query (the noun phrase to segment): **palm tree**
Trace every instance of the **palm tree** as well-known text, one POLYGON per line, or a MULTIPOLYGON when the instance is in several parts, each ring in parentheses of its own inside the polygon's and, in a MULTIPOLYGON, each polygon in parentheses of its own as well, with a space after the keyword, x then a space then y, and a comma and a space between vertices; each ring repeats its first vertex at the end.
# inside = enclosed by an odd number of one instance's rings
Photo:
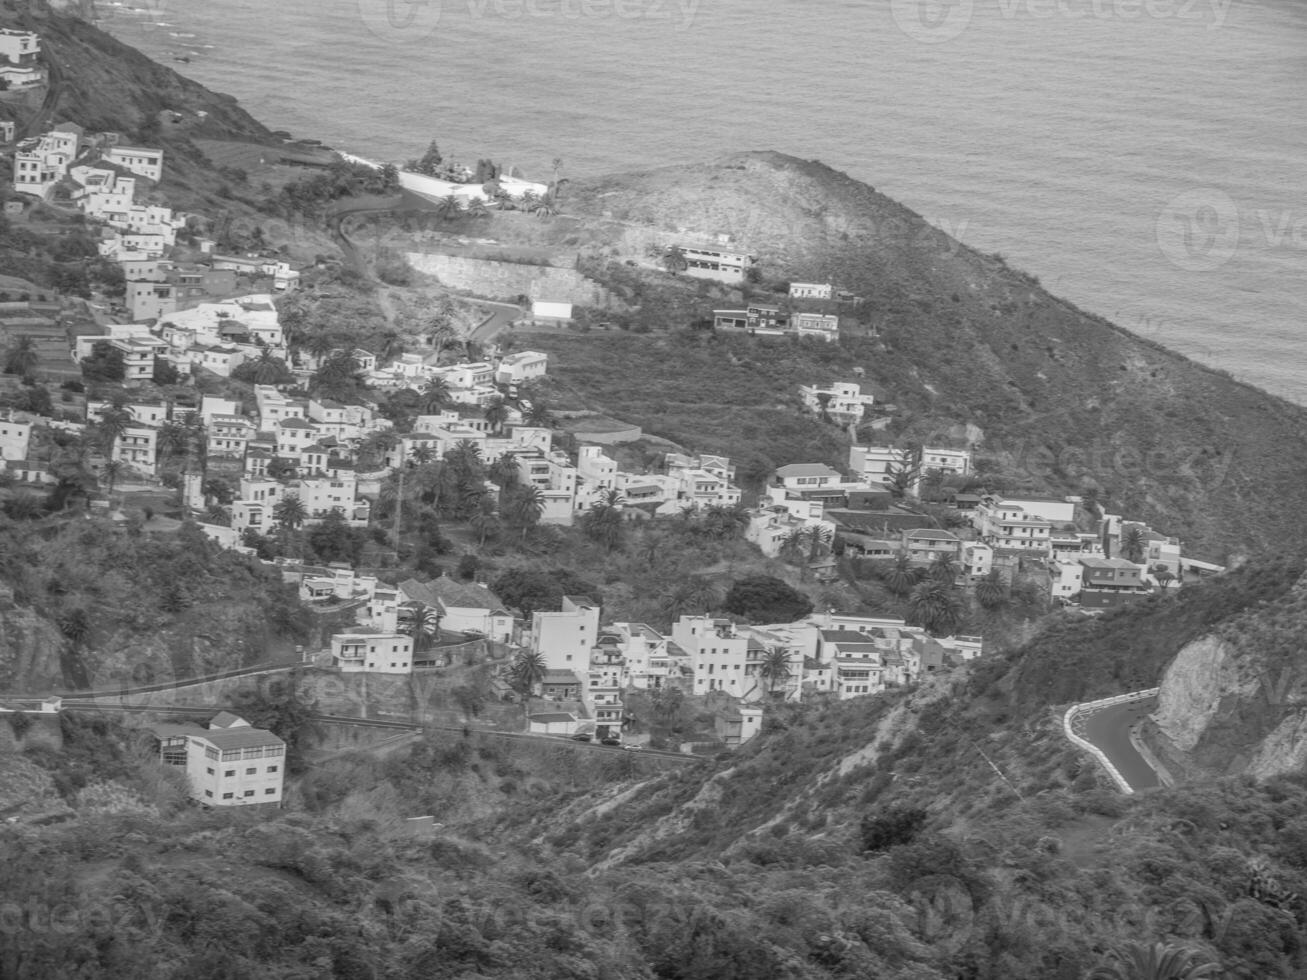
POLYGON ((558 213, 556 204, 551 194, 547 193, 532 205, 531 210, 537 217, 544 218, 552 216, 558 213))
POLYGON ((469 524, 473 531, 478 534, 478 547, 484 547, 487 537, 496 535, 500 530, 501 522, 489 497, 483 497, 477 509, 473 511, 469 519, 469 524))
POLYGON ((510 668, 509 673, 510 682, 515 689, 524 696, 530 694, 544 679, 547 667, 545 660, 539 652, 524 650, 517 655, 510 668))
POLYGON ((938 554, 928 567, 928 576, 948 584, 954 583, 959 572, 959 566, 953 554, 944 550, 938 554))
POLYGON ((555 419, 552 413, 544 403, 537 400, 533 400, 530 408, 525 411, 524 420, 529 426, 551 428, 555 423, 555 419))
POLYGON ((748 527, 749 519, 747 511, 739 504, 727 506, 714 504, 705 508, 698 523, 701 530, 710 537, 721 540, 738 537, 748 527))
POLYGON ((509 490, 518 484, 520 473, 517 458, 513 454, 505 452, 490 464, 487 474, 490 480, 500 487, 504 491, 509 490))
POLYGON ((909 620, 937 635, 949 635, 962 619, 962 608, 956 593, 945 583, 932 579, 927 579, 916 586, 909 596, 909 620))
POLYGON ((186 455, 190 442, 189 434, 184 426, 174 422, 164 422, 160 427, 156 436, 156 444, 160 457, 167 459, 177 455, 186 455))
POLYGON ((106 455, 112 455, 114 445, 134 420, 130 412, 120 408, 106 407, 100 411, 100 419, 97 424, 97 428, 103 450, 106 455))
POLYGON ((998 569, 993 569, 976 585, 975 592, 976 600, 983 608, 991 610, 999 608, 1007 602, 1009 597, 1007 588, 1002 581, 998 569))
POLYGON ((307 516, 305 507, 299 496, 295 494, 288 494, 274 506, 273 511, 274 519, 285 529, 295 529, 302 525, 307 516))
MULTIPOLYGON (((623 526, 623 518, 620 506, 607 503, 603 498, 581 517, 581 526, 587 536, 603 545, 608 552, 614 551, 621 542, 623 526)), ((616 491, 606 491, 605 498, 608 493, 619 493, 616 491)))
POLYGON ((788 651, 782 648, 772 648, 767 651, 759 668, 759 676, 768 682, 768 695, 774 698, 778 684, 784 684, 791 676, 791 670, 788 651))
POLYGON ((6 502, 4 506, 5 513, 12 519, 18 521, 34 520, 44 512, 44 502, 41 496, 33 492, 24 490, 13 494, 6 502))
POLYGON ((441 617, 438 609, 418 602, 412 609, 412 616, 406 625, 406 633, 413 638, 415 652, 422 651, 430 648, 438 635, 441 617))
POLYGON ((1138 563, 1142 561, 1145 547, 1145 540, 1143 529, 1138 525, 1129 525, 1122 532, 1120 544, 1121 556, 1131 562, 1138 563))
POLYGON ((535 486, 520 486, 513 490, 508 502, 507 515, 510 522, 521 529, 524 541, 529 530, 538 523, 543 513, 545 502, 543 491, 535 486))
POLYGON ((660 604, 663 611, 673 623, 683 615, 701 613, 710 611, 717 606, 721 599, 719 591, 710 579, 701 575, 691 575, 680 580, 663 598, 660 604))
POLYGON ((1086 980, 1204 980, 1218 974, 1221 968, 1218 963, 1200 961, 1196 953, 1174 944, 1155 944, 1133 943, 1128 946, 1110 953, 1108 961, 1095 967, 1087 976, 1086 980))
POLYGON ((265 346, 254 363, 252 378, 253 383, 264 385, 276 384, 286 377, 286 364, 279 358, 275 357, 271 349, 265 346))
POLYGON ((452 400, 450 388, 447 379, 442 376, 437 375, 428 380, 421 394, 421 404, 424 410, 429 411, 437 410, 449 404, 452 400))
POLYGON ((497 434, 501 431, 508 417, 508 409, 502 397, 496 396, 486 405, 483 414, 486 421, 491 427, 492 431, 497 434))
POLYGON ((411 461, 418 466, 425 466, 434 461, 434 450, 431 446, 424 444, 417 444, 410 450, 409 455, 411 461))
POLYGON ((468 479, 482 472, 481 448, 478 444, 468 439, 462 439, 445 454, 445 460, 457 475, 459 484, 468 479))
POLYGON ((887 588, 896 595, 906 595, 920 579, 919 571, 906 554, 899 554, 891 562, 882 575, 883 580, 887 588))
POLYGON ((473 197, 468 202, 466 210, 467 216, 473 218, 482 218, 488 216, 490 212, 484 200, 479 197, 473 197))
POLYGON ((39 361, 39 355, 36 339, 29 335, 20 335, 14 342, 6 354, 4 373, 26 377, 34 371, 39 361))
POLYGON ((124 466, 120 461, 111 459, 105 463, 101 470, 102 476, 107 480, 107 493, 112 496, 117 480, 122 473, 124 466))
POLYGON ((688 268, 688 262, 680 246, 673 245, 663 253, 662 260, 665 269, 670 273, 674 275, 688 268))

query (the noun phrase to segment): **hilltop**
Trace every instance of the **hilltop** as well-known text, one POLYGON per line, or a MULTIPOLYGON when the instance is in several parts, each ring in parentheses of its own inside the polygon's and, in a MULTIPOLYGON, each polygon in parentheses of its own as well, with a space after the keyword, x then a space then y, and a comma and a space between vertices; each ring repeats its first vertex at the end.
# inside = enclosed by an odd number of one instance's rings
MULTIPOLYGON (((1307 526, 1297 516, 1307 492, 1296 461, 1307 447, 1307 411, 1129 332, 1046 292, 1033 277, 957 242, 905 207, 821 163, 758 151, 734 155, 712 163, 575 181, 566 187, 558 235, 591 247, 587 274, 630 295, 631 262, 648 242, 667 244, 722 235, 759 258, 760 284, 744 288, 753 300, 777 301, 769 286, 794 280, 832 282, 863 300, 840 310, 851 329, 843 331, 838 353, 815 351, 810 343, 724 338, 686 328, 718 307, 738 305, 741 298, 714 284, 640 269, 636 293, 651 298, 630 333, 528 334, 521 342, 559 353, 556 375, 570 397, 661 433, 667 401, 715 403, 743 386, 715 384, 715 371, 731 376, 759 363, 765 381, 750 392, 746 405, 769 406, 794 397, 794 385, 852 378, 848 368, 857 364, 897 407, 889 438, 954 441, 967 425, 978 427, 981 471, 1025 488, 1069 492, 1097 489, 1107 506, 1180 536, 1197 554, 1214 559, 1307 543, 1307 526), (802 371, 787 369, 789 362, 806 362, 802 371)), ((766 425, 756 439, 707 439, 699 448, 742 455, 766 448, 766 425)), ((840 451, 813 446, 833 462, 840 451)), ((497 217, 481 233, 494 237, 497 217)))

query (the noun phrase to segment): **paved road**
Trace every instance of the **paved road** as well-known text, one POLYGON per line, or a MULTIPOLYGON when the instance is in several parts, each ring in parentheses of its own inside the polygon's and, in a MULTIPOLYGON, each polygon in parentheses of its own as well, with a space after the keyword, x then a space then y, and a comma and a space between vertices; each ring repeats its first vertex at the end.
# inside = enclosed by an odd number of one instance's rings
POLYGON ((1073 727, 1076 733, 1098 747, 1108 758, 1135 791, 1160 786, 1157 774, 1130 743, 1129 733, 1131 728, 1157 709, 1157 697, 1108 707, 1092 712, 1081 712, 1073 719, 1073 727))

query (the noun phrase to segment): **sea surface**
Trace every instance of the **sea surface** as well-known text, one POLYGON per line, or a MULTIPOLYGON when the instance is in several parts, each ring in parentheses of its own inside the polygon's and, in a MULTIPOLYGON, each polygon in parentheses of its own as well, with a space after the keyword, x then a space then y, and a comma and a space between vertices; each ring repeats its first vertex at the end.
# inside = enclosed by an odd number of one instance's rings
POLYGON ((374 159, 403 162, 436 138, 447 159, 490 158, 546 180, 557 157, 566 177, 697 161, 740 149, 774 149, 827 163, 895 197, 968 244, 1003 256, 1079 306, 1275 393, 1307 404, 1307 2, 1291 0, 443 0, 126 0, 99 6, 102 27, 158 59, 191 58, 172 66, 216 90, 230 93, 266 125, 374 159))

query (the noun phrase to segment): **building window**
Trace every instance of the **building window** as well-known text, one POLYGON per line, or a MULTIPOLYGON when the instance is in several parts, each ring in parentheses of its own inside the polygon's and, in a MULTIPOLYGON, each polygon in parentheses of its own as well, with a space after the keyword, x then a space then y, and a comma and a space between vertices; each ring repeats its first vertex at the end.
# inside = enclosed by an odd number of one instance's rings
POLYGON ((270 773, 274 773, 278 771, 279 767, 275 765, 267 767, 266 772, 270 773))
POLYGON ((253 775, 257 774, 257 767, 250 767, 245 770, 245 775, 253 775))
POLYGON ((223 793, 223 799, 231 799, 235 796, 233 792, 223 793))
POLYGON ((224 778, 234 777, 236 773, 234 769, 232 770, 228 770, 224 771, 224 778))
POLYGON ((209 790, 205 790, 205 795, 208 799, 213 797, 213 791, 209 790))
POLYGON ((211 776, 214 775, 215 771, 213 767, 206 767, 206 773, 211 776))
POLYGON ((252 797, 255 795, 255 791, 251 789, 244 791, 244 797, 252 797))
POLYGON ((276 788, 265 788, 265 795, 274 795, 276 792, 276 788))

